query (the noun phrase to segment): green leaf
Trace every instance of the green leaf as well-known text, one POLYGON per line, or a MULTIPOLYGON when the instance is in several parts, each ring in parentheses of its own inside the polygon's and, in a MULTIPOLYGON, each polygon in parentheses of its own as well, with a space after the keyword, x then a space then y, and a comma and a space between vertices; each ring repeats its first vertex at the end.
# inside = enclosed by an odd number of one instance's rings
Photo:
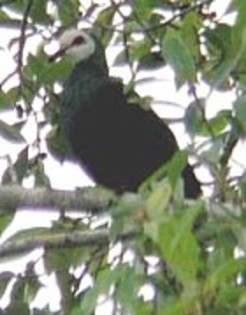
POLYGON ((71 61, 70 61, 66 58, 64 58, 56 62, 49 62, 46 57, 41 54, 37 56, 31 55, 29 55, 28 59, 28 63, 26 67, 25 66, 25 71, 28 75, 30 77, 34 80, 37 80, 37 84, 42 85, 50 85, 58 81, 64 82, 65 78, 68 76, 71 71, 71 65, 72 67, 71 61))
POLYGON ((240 62, 241 58, 244 58, 246 46, 246 30, 244 25, 235 25, 231 27, 225 24, 219 24, 215 29, 206 31, 205 35, 208 42, 207 46, 210 51, 211 57, 210 56, 212 66, 207 73, 208 76, 213 88, 217 88, 227 81, 229 76, 231 75, 233 71, 235 72, 238 66, 240 69, 240 62))
POLYGON ((164 38, 163 42, 162 49, 163 58, 173 67, 176 74, 178 87, 182 85, 189 82, 194 82, 196 78, 196 70, 193 58, 190 52, 185 43, 179 35, 175 33, 169 32, 164 38))
POLYGON ((59 17, 61 20, 63 25, 73 25, 77 20, 79 17, 79 1, 75 0, 69 0, 71 1, 63 0, 59 0, 57 4, 58 4, 58 9, 59 17))
POLYGON ((106 268, 100 272, 96 280, 94 285, 85 295, 83 299, 81 307, 83 311, 87 314, 89 314, 96 308, 98 297, 101 294, 107 294, 112 284, 114 283, 117 273, 115 275, 115 272, 109 268, 106 268))
POLYGON ((184 151, 178 151, 171 160, 166 166, 167 171, 167 175, 172 187, 175 188, 176 184, 177 186, 178 181, 181 177, 182 172, 187 164, 188 156, 187 152, 183 150, 184 151))
POLYGON ((1 272, 0 275, 0 296, 3 297, 1 296, 5 293, 7 286, 11 279, 13 279, 14 275, 12 272, 6 271, 5 272, 1 272))
POLYGON ((224 57, 229 55, 231 50, 232 38, 232 27, 227 24, 222 23, 217 25, 214 29, 207 29, 204 34, 206 38, 207 42, 207 46, 208 50, 211 55, 211 58, 216 58, 217 63, 221 62, 224 57))
POLYGON ((240 123, 240 124, 243 129, 245 133, 246 131, 246 96, 244 95, 243 95, 237 99, 234 103, 235 114, 237 119, 240 123))
POLYGON ((29 315, 30 313, 29 307, 26 298, 25 291, 26 287, 26 283, 25 278, 20 277, 16 283, 15 281, 15 283, 12 290, 10 294, 11 303, 10 304, 6 310, 6 314, 11 315, 21 314, 22 315, 29 315))
POLYGON ((141 41, 136 41, 134 42, 132 47, 131 48, 131 55, 134 60, 138 60, 142 58, 150 53, 151 46, 151 42, 149 40, 145 39, 141 41))
POLYGON ((152 52, 145 55, 139 60, 139 64, 138 69, 141 70, 154 70, 159 68, 165 65, 161 52, 152 52))
POLYGON ((5 309, 6 314, 10 315, 14 315, 18 314, 23 315, 30 315, 30 310, 28 305, 27 302, 22 302, 24 301, 20 298, 22 297, 18 297, 18 299, 12 299, 12 301, 9 306, 5 309))
MULTIPOLYGON (((136 219, 138 217, 138 213, 140 213, 140 218, 142 214, 142 212, 141 211, 143 207, 143 203, 141 199, 139 196, 131 193, 125 193, 121 198, 119 203, 111 209, 112 217, 113 218, 112 223, 110 227, 110 237, 111 241, 115 240, 119 237, 119 232, 126 232, 135 228, 135 224, 136 224, 135 220, 131 220, 130 218, 132 217, 136 219)), ((105 191, 107 196, 108 195, 108 191, 105 191)))
POLYGON ((210 291, 212 288, 216 288, 227 281, 232 279, 232 277, 236 277, 237 274, 241 271, 245 269, 245 259, 241 258, 235 259, 237 258, 232 258, 234 259, 229 259, 222 261, 221 260, 221 264, 218 264, 216 269, 207 279, 207 283, 205 283, 205 288, 207 285, 210 291))
POLYGON ((9 225, 13 218, 13 215, 7 215, 3 213, 0 213, 0 234, 2 234, 2 233, 7 227, 9 225))
POLYGON ((199 99, 199 103, 196 101, 192 101, 194 102, 190 103, 186 110, 184 118, 184 124, 187 132, 191 135, 201 134, 203 129, 204 129, 204 125, 207 121, 204 121, 203 113, 204 109, 205 101, 204 99, 199 99))
POLYGON ((121 50, 123 51, 119 51, 119 52, 116 56, 114 60, 114 61, 113 65, 116 66, 121 66, 125 65, 125 64, 127 61, 125 49, 121 50))
POLYGON ((201 158, 207 161, 207 162, 211 162, 212 164, 216 165, 216 163, 219 163, 221 157, 221 153, 224 148, 225 138, 225 136, 223 135, 218 137, 217 137, 211 141, 211 139, 210 139, 204 143, 204 149, 202 153, 201 154, 201 158))
POLYGON ((200 55, 200 45, 198 36, 198 32, 202 25, 202 22, 200 17, 197 13, 193 11, 185 15, 183 20, 181 30, 180 29, 182 39, 184 42, 192 57, 196 59, 196 63, 197 62, 200 55))
POLYGON ((80 306, 76 306, 78 307, 72 309, 72 311, 70 315, 87 315, 87 313, 82 310, 80 306))
POLYGON ((244 0, 236 0, 234 1, 233 2, 234 6, 236 6, 237 10, 237 17, 236 24, 238 25, 240 24, 245 25, 246 11, 246 4, 244 0))
POLYGON ((7 169, 4 174, 2 180, 3 183, 6 184, 12 183, 13 178, 11 177, 14 175, 18 176, 17 177, 17 182, 20 184, 24 177, 27 173, 29 167, 28 152, 28 147, 25 147, 18 155, 18 157, 15 163, 8 168, 7 169), (11 173, 14 172, 14 174, 11 173))
POLYGON ((4 93, 1 89, 0 94, 0 109, 3 110, 1 109, 5 109, 9 108, 9 104, 10 105, 8 101, 7 102, 6 93, 4 93))
POLYGON ((49 18, 47 14, 46 13, 47 2, 45 1, 33 1, 32 3, 31 12, 30 10, 30 15, 35 23, 39 23, 48 22, 49 20, 49 18))
POLYGON ((208 121, 208 126, 205 125, 204 135, 211 135, 211 131, 214 136, 218 135, 222 132, 226 130, 226 128, 229 124, 231 121, 231 111, 226 110, 222 110, 217 113, 216 116, 209 120, 208 121))
POLYGON ((26 295, 28 300, 33 300, 37 294, 39 290, 41 287, 40 283, 38 279, 38 278, 32 270, 30 274, 30 270, 28 270, 27 284, 25 290, 25 295, 26 295))
POLYGON ((6 92, 0 91, 0 109, 4 109, 2 110, 8 109, 12 109, 14 104, 15 104, 20 96, 20 90, 19 86, 12 88, 6 92))
POLYGON ((108 6, 98 14, 97 18, 94 24, 97 26, 98 25, 93 32, 101 41, 105 48, 108 44, 114 32, 113 33, 113 28, 111 29, 105 29, 100 25, 112 25, 114 16, 117 10, 116 6, 108 6))
POLYGON ((137 301, 137 296, 140 286, 141 282, 141 278, 139 274, 137 274, 134 268, 129 266, 125 264, 123 264, 114 269, 114 275, 116 279, 117 277, 116 286, 116 290, 117 298, 118 296, 120 302, 123 306, 123 308, 129 311, 133 309, 137 301))
POLYGON ((196 239, 192 232, 192 227, 193 223, 199 214, 201 210, 202 205, 198 202, 193 206, 185 211, 179 217, 170 216, 169 219, 162 223, 159 228, 159 233, 158 244, 161 250, 163 257, 168 263, 168 265, 184 286, 188 286, 196 279, 199 263, 199 248, 196 239))
POLYGON ((223 60, 219 65, 211 74, 211 82, 213 86, 213 88, 217 88, 224 80, 226 80, 236 66, 240 57, 241 57, 241 52, 239 52, 237 56, 229 56, 223 59, 223 60))
POLYGON ((71 149, 60 127, 61 126, 55 126, 48 134, 46 138, 46 141, 48 149, 53 156, 57 159, 62 162, 63 161, 67 158, 72 157, 71 149))
POLYGON ((1 120, 0 121, 0 136, 9 141, 9 142, 16 143, 21 143, 25 142, 25 140, 18 130, 12 126, 8 124, 1 120))
POLYGON ((43 72, 41 72, 40 77, 39 76, 41 82, 48 84, 51 84, 57 81, 59 81, 63 83, 70 73, 71 71, 71 62, 67 59, 63 59, 59 61, 54 63, 50 63, 48 64, 43 72))
POLYGON ((159 222, 160 217, 164 216, 165 210, 168 205, 169 204, 172 192, 171 188, 168 182, 169 181, 164 181, 159 185, 157 186, 148 198, 147 201, 147 212, 149 217, 153 220, 158 220, 159 222))
POLYGON ((35 165, 32 172, 34 174, 35 180, 35 186, 39 186, 43 187, 50 188, 50 180, 48 176, 45 173, 44 165, 42 161, 40 160, 38 160, 35 165))
POLYGON ((24 0, 16 0, 12 1, 7 1, 6 3, 6 7, 11 11, 18 13, 23 13, 24 10, 26 6, 25 4, 26 4, 24 0))
POLYGON ((0 21, 2 22, 10 20, 10 18, 7 14, 7 13, 2 10, 0 10, 0 21))
POLYGON ((184 118, 184 122, 187 132, 192 136, 199 135, 209 137, 214 136, 214 137, 224 132, 231 122, 231 111, 227 110, 222 110, 217 113, 216 116, 208 120, 204 116, 205 100, 200 98, 199 103, 195 101, 190 104, 186 110, 184 118))
POLYGON ((134 306, 134 310, 133 314, 138 315, 148 315, 153 314, 154 310, 153 312, 153 304, 150 302, 141 301, 134 306))
POLYGON ((150 17, 157 1, 155 0, 136 0, 133 2, 133 6, 134 10, 138 15, 140 19, 145 19, 150 17))

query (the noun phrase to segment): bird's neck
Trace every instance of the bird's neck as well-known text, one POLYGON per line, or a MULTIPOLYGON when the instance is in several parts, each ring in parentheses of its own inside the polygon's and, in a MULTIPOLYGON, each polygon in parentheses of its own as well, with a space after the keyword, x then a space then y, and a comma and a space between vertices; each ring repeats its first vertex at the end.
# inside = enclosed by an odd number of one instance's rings
POLYGON ((79 61, 81 62, 77 63, 72 72, 70 77, 70 81, 74 82, 74 83, 79 81, 80 85, 85 87, 85 85, 89 84, 96 79, 100 80, 106 77, 108 77, 108 68, 105 60, 99 60, 101 59, 96 60, 95 58, 88 58, 90 59, 79 61))
POLYGON ((65 85, 64 89, 63 98, 65 107, 70 107, 72 103, 74 109, 78 108, 83 105, 84 106, 91 105, 90 101, 95 92, 96 87, 103 81, 108 79, 108 70, 107 65, 102 63, 101 66, 94 60, 87 59, 89 60, 78 62, 71 73, 69 78, 65 85))

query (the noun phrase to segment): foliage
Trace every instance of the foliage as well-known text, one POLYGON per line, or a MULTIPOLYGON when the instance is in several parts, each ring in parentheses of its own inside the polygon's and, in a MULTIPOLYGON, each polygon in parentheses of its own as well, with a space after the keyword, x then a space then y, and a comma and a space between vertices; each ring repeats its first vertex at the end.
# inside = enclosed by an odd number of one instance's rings
MULTIPOLYGON (((114 66, 127 65, 130 70, 130 79, 126 88, 130 92, 138 85, 138 74, 144 70, 151 74, 157 69, 164 71, 168 66, 174 70, 174 82, 177 93, 181 90, 185 91, 189 101, 182 122, 190 138, 191 145, 186 151, 195 158, 197 165, 202 165, 210 174, 213 195, 209 205, 204 199, 191 202, 184 200, 180 176, 187 153, 179 152, 166 168, 162 169, 144 183, 137 194, 127 194, 116 196, 109 208, 107 216, 83 214, 81 219, 69 217, 63 208, 58 221, 52 222, 52 228, 40 229, 32 228, 26 233, 17 233, 10 239, 14 243, 28 236, 28 240, 38 236, 42 245, 42 235, 46 234, 50 239, 37 260, 31 259, 22 272, 5 271, 0 273, 2 295, 10 285, 10 303, 3 312, 7 314, 30 314, 30 305, 39 290, 47 286, 34 266, 39 262, 43 262, 44 274, 49 275, 54 272, 56 276, 56 286, 61 296, 60 307, 63 314, 94 314, 96 309, 108 314, 147 314, 167 315, 194 314, 198 315, 233 314, 246 314, 245 216, 244 211, 245 185, 244 168, 237 178, 230 171, 237 146, 241 143, 245 135, 246 100, 245 96, 246 84, 246 0, 230 0, 225 15, 236 12, 236 18, 229 24, 211 8, 220 0, 182 0, 178 1, 142 0, 132 1, 130 6, 127 1, 85 1, 71 0, 49 1, 21 0, 1 0, 0 5, 0 32, 10 28, 19 31, 9 39, 7 48, 14 57, 15 69, 2 79, 0 87, 0 112, 15 111, 16 119, 10 125, 4 118, 0 120, 0 134, 7 142, 22 144, 22 148, 14 162, 7 158, 8 165, 1 179, 2 185, 13 183, 21 185, 27 178, 34 177, 34 185, 50 188, 51 180, 45 170, 46 155, 51 155, 61 161, 69 157, 69 150, 59 128, 58 110, 59 98, 58 88, 72 69, 70 62, 64 59, 52 64, 48 60, 47 43, 64 29, 76 25, 80 22, 87 23, 101 39, 106 47, 110 45, 121 47, 114 61, 114 66), (82 246, 75 242, 73 246, 57 246, 57 233, 71 234, 80 231, 95 233, 106 227, 109 231, 109 239, 106 243, 98 238, 97 242, 82 246), (234 94, 230 109, 220 106, 212 118, 208 114, 209 97, 218 92, 218 105, 228 91, 234 94), (36 136, 30 141, 24 139, 21 131, 34 119, 36 136), (34 37, 40 44, 35 52, 29 44, 34 37), (205 83, 207 93, 201 90, 205 83)), ((5 231, 11 219, 10 215, 1 214, 0 221, 1 231, 5 231)), ((33 314, 53 314, 49 306, 49 295, 44 309, 32 309, 33 314)), ((18 260, 24 253, 15 252, 14 257, 18 260)))

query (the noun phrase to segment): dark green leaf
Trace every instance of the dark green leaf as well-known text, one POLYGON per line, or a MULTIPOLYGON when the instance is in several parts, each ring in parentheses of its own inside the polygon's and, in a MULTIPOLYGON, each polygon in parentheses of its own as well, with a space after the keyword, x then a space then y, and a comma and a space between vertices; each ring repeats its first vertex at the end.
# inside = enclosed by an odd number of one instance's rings
POLYGON ((206 38, 207 42, 207 46, 211 55, 211 57, 216 58, 217 62, 221 62, 224 57, 230 54, 232 41, 232 27, 226 24, 219 24, 213 29, 207 29, 205 33, 204 34, 206 38))
POLYGON ((232 73, 240 64, 241 58, 244 58, 245 52, 245 37, 244 28, 237 26, 231 27, 225 24, 219 24, 215 29, 206 31, 205 35, 208 42, 208 48, 210 52, 211 56, 211 66, 209 70, 208 68, 207 74, 211 83, 215 88, 223 86, 228 79, 228 78, 232 73))
POLYGON ((204 112, 203 114, 205 100, 200 98, 199 103, 195 101, 190 104, 186 110, 184 118, 184 124, 187 132, 191 135, 195 135, 201 133, 204 128, 204 124, 206 124, 206 120, 204 118, 204 112))
POLYGON ((25 293, 26 286, 26 282, 24 278, 18 278, 16 283, 15 281, 15 283, 10 295, 11 301, 12 302, 8 307, 5 312, 9 315, 14 315, 18 314, 25 315, 30 315, 30 312, 25 293))
POLYGON ((35 180, 35 184, 36 186, 40 186, 48 188, 50 188, 50 181, 49 177, 45 174, 44 163, 43 165, 42 161, 38 160, 35 165, 32 172, 34 174, 35 180))
POLYGON ((30 15, 35 23, 41 23, 48 22, 48 16, 46 13, 47 2, 45 1, 40 1, 42 2, 37 1, 33 1, 31 9, 30 15))
POLYGON ((163 58, 161 54, 161 52, 151 52, 153 53, 149 53, 142 57, 139 62, 139 66, 138 69, 141 70, 154 70, 159 68, 165 65, 164 59, 163 58))
POLYGON ((14 277, 14 274, 10 272, 6 271, 5 272, 1 272, 0 275, 0 294, 1 298, 4 293, 10 280, 14 277))
POLYGON ((14 179, 13 176, 16 176, 17 178, 18 183, 21 183, 23 179, 27 173, 29 165, 28 154, 28 149, 26 146, 19 154, 17 159, 15 163, 8 168, 7 169, 4 174, 2 179, 2 183, 7 184, 12 183, 14 179), (13 173, 14 171, 14 175, 13 173))
POLYGON ((19 300, 13 299, 11 303, 5 310, 6 313, 4 314, 13 315, 19 314, 22 315, 30 315, 30 311, 29 307, 27 303, 23 302, 23 301, 19 296, 19 300))

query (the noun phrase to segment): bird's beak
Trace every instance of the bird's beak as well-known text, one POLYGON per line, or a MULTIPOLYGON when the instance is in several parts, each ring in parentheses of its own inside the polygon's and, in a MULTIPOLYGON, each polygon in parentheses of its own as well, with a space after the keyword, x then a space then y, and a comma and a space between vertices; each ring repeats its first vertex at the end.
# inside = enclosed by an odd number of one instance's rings
POLYGON ((66 53, 67 47, 63 47, 65 48, 62 48, 49 57, 49 62, 53 62, 60 57, 61 57, 66 53))

